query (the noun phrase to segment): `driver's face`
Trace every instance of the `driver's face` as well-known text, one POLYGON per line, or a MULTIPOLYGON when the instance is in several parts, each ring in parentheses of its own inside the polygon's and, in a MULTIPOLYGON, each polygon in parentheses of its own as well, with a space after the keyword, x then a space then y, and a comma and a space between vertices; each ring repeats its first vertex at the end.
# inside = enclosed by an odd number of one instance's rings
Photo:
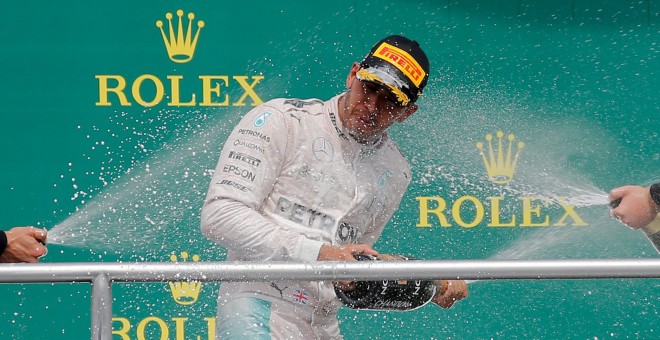
POLYGON ((343 125, 347 128, 351 135, 359 141, 368 141, 378 137, 395 122, 402 122, 416 110, 416 105, 412 104, 405 107, 398 105, 395 100, 393 95, 384 87, 374 83, 359 80, 355 77, 355 73, 359 70, 359 64, 354 64, 347 79, 349 89, 344 99, 343 106, 343 116, 341 115, 343 125))

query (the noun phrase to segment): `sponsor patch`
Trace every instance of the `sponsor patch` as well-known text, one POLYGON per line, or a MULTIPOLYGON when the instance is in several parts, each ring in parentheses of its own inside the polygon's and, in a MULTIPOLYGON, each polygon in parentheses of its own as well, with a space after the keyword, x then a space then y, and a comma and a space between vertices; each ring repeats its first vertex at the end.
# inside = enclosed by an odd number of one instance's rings
POLYGON ((251 181, 252 183, 256 179, 256 175, 252 172, 246 169, 244 169, 235 165, 230 164, 223 166, 223 172, 233 174, 240 177, 251 181))
POLYGON ((244 192, 248 192, 252 191, 251 189, 247 187, 233 181, 229 180, 223 180, 219 183, 217 184, 222 185, 224 185, 229 186, 244 192))
POLYGON ((341 240, 342 244, 355 243, 360 235, 359 229, 346 222, 342 222, 337 230, 337 239, 341 240))
POLYGON ((270 112, 265 112, 263 113, 254 119, 253 124, 255 127, 259 128, 264 126, 268 117, 272 115, 272 113, 270 112))
POLYGON ((258 159, 240 152, 230 151, 229 156, 230 160, 231 159, 239 160, 255 167, 259 167, 261 160, 258 159))
POLYGON ((238 134, 246 135, 255 137, 260 139, 266 142, 270 142, 270 136, 269 136, 257 131, 246 129, 238 129, 238 134))
POLYGON ((324 137, 317 137, 313 142, 312 146, 312 150, 315 157, 318 161, 325 163, 329 163, 333 161, 334 157, 334 150, 330 140, 324 137))
POLYGON ((258 144, 256 144, 252 142, 238 139, 237 139, 233 141, 233 146, 238 147, 236 146, 244 147, 250 149, 255 150, 261 153, 262 155, 265 152, 262 146, 258 144))
POLYGON ((284 197, 279 197, 274 213, 288 220, 303 226, 328 232, 332 232, 335 226, 336 219, 324 213, 297 203, 295 203, 284 197))

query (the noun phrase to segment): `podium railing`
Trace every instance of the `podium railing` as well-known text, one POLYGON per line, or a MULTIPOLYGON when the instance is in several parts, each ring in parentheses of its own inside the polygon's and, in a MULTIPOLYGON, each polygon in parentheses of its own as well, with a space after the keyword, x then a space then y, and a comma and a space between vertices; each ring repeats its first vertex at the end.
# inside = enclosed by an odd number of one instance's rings
POLYGON ((68 282, 92 284, 92 300, 91 307, 92 339, 112 339, 112 284, 119 282, 212 281, 252 281, 297 280, 313 281, 334 280, 458 279, 471 280, 532 279, 596 279, 619 278, 660 278, 660 259, 573 259, 569 260, 473 260, 429 261, 327 262, 305 263, 277 262, 218 262, 174 263, 170 262, 136 263, 114 263, 92 262, 66 263, 0 264, 0 283, 45 283, 68 282))

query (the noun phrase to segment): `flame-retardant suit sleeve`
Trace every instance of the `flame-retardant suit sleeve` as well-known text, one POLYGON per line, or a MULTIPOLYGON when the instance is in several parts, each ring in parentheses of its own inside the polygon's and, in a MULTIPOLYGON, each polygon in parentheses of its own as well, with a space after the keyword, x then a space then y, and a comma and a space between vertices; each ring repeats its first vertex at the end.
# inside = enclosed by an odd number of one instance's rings
POLYGON ((208 192, 201 213, 201 230, 206 237, 217 242, 236 255, 239 260, 284 260, 308 262, 315 261, 323 242, 307 238, 299 233, 283 227, 260 213, 260 209, 273 188, 292 151, 291 124, 286 115, 273 102, 268 102, 250 111, 238 124, 225 142, 219 161, 212 177, 208 192))

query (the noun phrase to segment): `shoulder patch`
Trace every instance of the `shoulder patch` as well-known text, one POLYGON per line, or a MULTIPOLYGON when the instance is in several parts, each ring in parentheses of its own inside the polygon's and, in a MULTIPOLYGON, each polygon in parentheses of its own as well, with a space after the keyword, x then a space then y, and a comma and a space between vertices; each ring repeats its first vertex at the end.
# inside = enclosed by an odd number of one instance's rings
POLYGON ((262 127, 264 126, 268 117, 272 115, 272 113, 267 111, 265 111, 254 119, 253 122, 254 127, 258 127, 256 128, 262 127))

